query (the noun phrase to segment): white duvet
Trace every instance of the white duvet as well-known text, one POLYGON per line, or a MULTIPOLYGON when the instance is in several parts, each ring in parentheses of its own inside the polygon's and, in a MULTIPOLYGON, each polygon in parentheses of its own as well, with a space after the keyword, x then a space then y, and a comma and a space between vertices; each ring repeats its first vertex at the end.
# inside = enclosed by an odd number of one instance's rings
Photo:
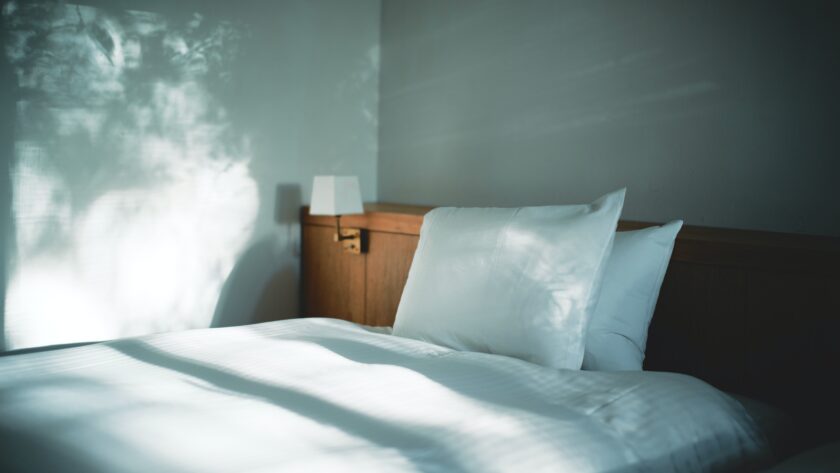
POLYGON ((345 322, 327 319, 300 319, 250 326, 171 333, 69 349, 0 358, 0 471, 75 472, 381 472, 399 471, 462 472, 533 472, 726 471, 764 463, 767 455, 766 440, 738 402, 701 381, 684 375, 646 372, 606 373, 547 369, 513 358, 457 351, 373 331, 345 322))

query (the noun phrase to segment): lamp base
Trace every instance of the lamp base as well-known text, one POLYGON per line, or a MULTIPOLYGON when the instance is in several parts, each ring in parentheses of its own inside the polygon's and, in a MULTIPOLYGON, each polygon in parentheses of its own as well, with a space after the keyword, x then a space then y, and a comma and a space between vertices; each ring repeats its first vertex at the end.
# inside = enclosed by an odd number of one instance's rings
POLYGON ((340 228, 340 238, 338 233, 334 234, 334 241, 341 243, 342 249, 345 253, 360 254, 364 251, 364 244, 363 233, 361 229, 347 228, 340 228))

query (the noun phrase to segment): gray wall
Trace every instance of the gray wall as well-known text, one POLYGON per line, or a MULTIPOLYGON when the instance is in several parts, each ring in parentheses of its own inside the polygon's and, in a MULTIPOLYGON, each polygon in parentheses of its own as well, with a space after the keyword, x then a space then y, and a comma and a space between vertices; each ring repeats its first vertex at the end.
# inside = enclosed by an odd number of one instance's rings
POLYGON ((840 8, 838 2, 758 1, 713 1, 709 2, 560 0, 448 1, 383 0, 381 35, 379 201, 439 205, 525 205, 583 202, 618 187, 628 187, 624 218, 657 221, 683 217, 689 224, 840 235, 840 200, 832 196, 839 179, 838 112, 840 108, 840 8))
MULTIPOLYGON (((22 320, 27 330, 43 331, 43 343, 68 342, 198 326, 239 324, 298 315, 299 205, 308 202, 312 176, 321 173, 352 174, 360 177, 364 200, 376 201, 379 0, 246 0, 242 1, 80 0, 76 2, 118 16, 127 10, 149 11, 182 29, 199 12, 203 24, 229 23, 241 34, 234 59, 218 76, 201 77, 198 95, 208 95, 207 110, 192 117, 191 104, 171 101, 171 109, 157 110, 145 135, 131 141, 146 146, 155 135, 177 145, 180 131, 209 133, 212 138, 196 140, 199 149, 209 140, 217 146, 208 152, 230 158, 227 165, 212 157, 190 157, 192 163, 180 164, 177 152, 164 153, 159 163, 139 163, 153 153, 125 151, 114 137, 80 131, 58 136, 52 126, 39 138, 37 127, 16 125, 16 104, 29 92, 21 92, 6 55, 0 51, 0 257, 0 334, 8 317, 10 297, 24 298, 22 320), (25 192, 14 144, 30 138, 63 155, 34 170, 60 190, 47 194, 53 203, 36 216, 44 220, 36 246, 20 241, 14 223, 32 215, 15 215, 13 189, 25 192), (90 318, 87 312, 65 301, 65 293, 76 294, 76 280, 97 281, 89 272, 131 277, 129 284, 120 278, 100 277, 100 284, 81 287, 110 304, 109 320, 90 318), (210 302, 192 306, 201 313, 186 313, 169 281, 185 292, 183 298, 210 302), (97 226, 86 221, 97 209, 112 219, 97 226), (156 237, 143 227, 171 224, 172 230, 156 237), (151 263, 132 257, 131 246, 150 255, 151 263), (96 227, 95 238, 75 238, 79 231, 96 227), (10 287, 16 279, 29 281, 16 296, 10 287), (209 173, 195 162, 206 162, 217 170, 209 173), (88 153, 68 153, 76 145, 88 153), (146 266, 147 272, 139 275, 133 268, 146 266), (157 171, 165 185, 156 188, 157 171), (198 189, 202 199, 188 197, 198 189), (226 206, 229 199, 240 207, 226 206), (26 260, 20 254, 27 245, 26 260)), ((137 70, 149 75, 149 85, 160 79, 176 87, 178 78, 169 77, 172 67, 162 63, 137 70)), ((127 96, 124 109, 110 109, 108 117, 131 124, 133 109, 144 105, 127 96)), ((85 110, 85 93, 69 98, 73 108, 85 110)), ((86 86, 73 72, 65 75, 74 88, 86 86)), ((158 60, 150 48, 142 56, 145 62, 158 60)), ((58 97, 70 85, 62 84, 51 94, 58 97)), ((189 144, 178 148, 188 154, 196 147, 189 144)))
POLYGON ((228 97, 244 127, 252 131, 254 156, 250 168, 251 175, 258 181, 261 207, 247 251, 241 254, 220 298, 214 325, 227 325, 298 316, 298 289, 300 240, 299 207, 310 200, 312 177, 317 174, 358 175, 364 201, 377 201, 377 163, 380 0, 252 0, 244 2, 241 9, 224 0, 224 4, 235 11, 256 33, 243 59, 241 88, 228 97))

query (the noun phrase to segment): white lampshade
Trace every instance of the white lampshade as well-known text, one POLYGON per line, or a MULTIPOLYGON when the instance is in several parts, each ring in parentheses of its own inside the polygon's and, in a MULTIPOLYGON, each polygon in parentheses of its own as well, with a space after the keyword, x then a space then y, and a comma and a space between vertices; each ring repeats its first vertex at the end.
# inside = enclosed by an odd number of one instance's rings
POLYGON ((310 215, 325 215, 332 216, 364 213, 358 180, 357 176, 314 176, 310 210, 310 215))

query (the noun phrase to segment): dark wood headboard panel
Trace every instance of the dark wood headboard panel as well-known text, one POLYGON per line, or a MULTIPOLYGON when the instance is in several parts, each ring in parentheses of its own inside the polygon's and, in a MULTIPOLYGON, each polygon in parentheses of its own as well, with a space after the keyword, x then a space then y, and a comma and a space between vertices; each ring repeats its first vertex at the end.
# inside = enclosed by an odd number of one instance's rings
MULTIPOLYGON (((678 372, 694 375, 724 390, 742 394, 774 404, 804 417, 840 420, 837 407, 822 411, 840 400, 840 389, 833 386, 840 372, 840 239, 834 238, 689 226, 685 226, 679 235, 649 333, 645 369, 678 372)), ((363 256, 345 255, 331 242, 334 220, 328 217, 313 217, 303 208, 303 311, 304 315, 335 316, 373 325, 391 325, 418 239, 422 216, 431 208, 396 205, 376 204, 366 206, 366 215, 342 217, 342 225, 369 229, 369 252, 363 256)), ((619 231, 647 227, 651 223, 620 221, 619 231)))

